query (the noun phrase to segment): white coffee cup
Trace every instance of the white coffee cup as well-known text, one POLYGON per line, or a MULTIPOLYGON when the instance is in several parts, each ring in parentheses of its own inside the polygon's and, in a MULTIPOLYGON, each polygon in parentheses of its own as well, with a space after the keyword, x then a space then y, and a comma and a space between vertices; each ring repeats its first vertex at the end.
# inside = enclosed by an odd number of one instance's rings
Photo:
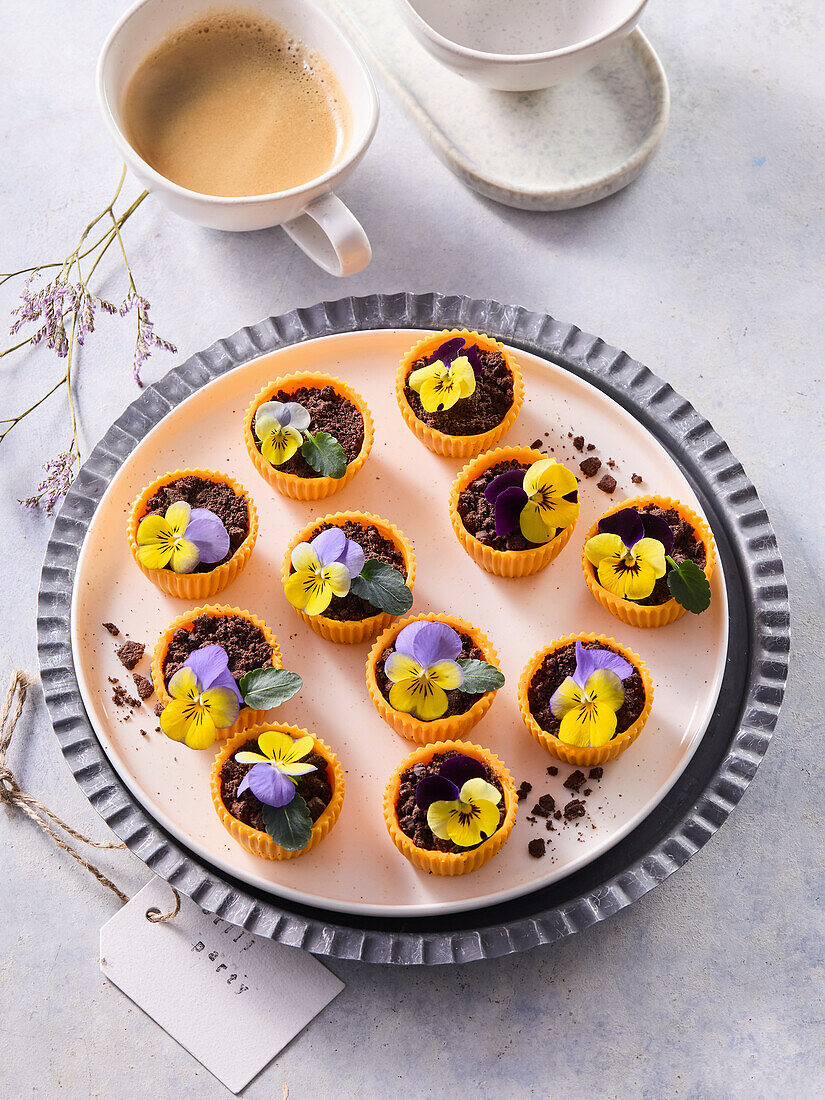
POLYGON ((156 172, 135 150, 125 136, 122 114, 123 95, 130 79, 149 51, 174 29, 188 23, 210 11, 209 0, 139 0, 123 16, 108 35, 100 55, 97 72, 98 96, 105 120, 124 159, 140 182, 176 214, 204 226, 220 230, 247 231, 281 225, 298 246, 319 266, 334 275, 343 276, 361 271, 371 260, 371 247, 363 227, 333 190, 348 178, 362 157, 374 135, 378 118, 378 99, 373 80, 360 54, 336 24, 309 0, 242 0, 238 7, 258 11, 275 20, 327 60, 339 80, 350 105, 352 122, 347 147, 332 168, 308 183, 268 195, 245 197, 207 196, 180 186, 156 172))

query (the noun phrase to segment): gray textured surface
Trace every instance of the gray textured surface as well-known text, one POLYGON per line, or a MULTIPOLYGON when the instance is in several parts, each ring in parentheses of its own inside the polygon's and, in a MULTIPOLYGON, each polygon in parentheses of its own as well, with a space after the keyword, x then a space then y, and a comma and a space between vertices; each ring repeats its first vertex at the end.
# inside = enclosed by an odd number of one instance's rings
POLYGON ((552 317, 507 304, 452 295, 398 293, 345 298, 289 312, 246 327, 194 355, 144 392, 114 423, 86 461, 59 512, 45 556, 38 602, 38 652, 44 699, 67 762, 82 789, 119 838, 154 871, 207 909, 243 928, 316 953, 342 959, 409 965, 478 961, 524 951, 582 931, 633 903, 680 867, 715 833, 741 798, 767 750, 782 700, 790 647, 788 593, 775 534, 755 489, 721 437, 673 388, 625 352, 552 317), (730 641, 720 698, 697 755, 672 792, 631 836, 591 866, 552 888, 488 911, 440 920, 352 921, 350 927, 332 915, 281 904, 267 895, 227 881, 166 835, 128 792, 110 766, 89 722, 75 675, 70 621, 76 566, 86 531, 110 481, 135 446, 178 404, 214 378, 265 353, 331 333, 402 327, 477 330, 546 356, 584 378, 633 411, 677 457, 703 499, 726 577, 730 641))
MULTIPOLYGON (((776 525, 790 580, 797 631, 789 696, 769 755, 732 819, 686 867, 632 909, 562 944, 517 957, 444 971, 332 964, 349 988, 247 1092, 252 1098, 277 1096, 285 1080, 292 1096, 444 1095, 468 1087, 507 1097, 821 1096, 825 1032, 822 898, 822 620, 822 481, 804 459, 823 447, 819 343, 823 277, 821 159, 825 128, 821 72, 823 17, 816 4, 758 2, 733 12, 705 0, 689 5, 651 3, 642 24, 666 66, 673 95, 671 123, 660 154, 637 184, 597 207, 551 216, 510 212, 472 196, 442 167, 387 97, 375 146, 345 191, 371 234, 376 257, 371 268, 345 286, 319 273, 277 232, 231 239, 178 224, 148 203, 128 235, 141 288, 153 299, 159 331, 178 341, 182 357, 256 318, 345 292, 431 288, 516 301, 575 321, 646 362, 707 414, 745 464, 776 525)), ((226 1092, 101 977, 96 968, 98 927, 118 903, 51 849, 25 821, 0 819, 0 861, 5 903, 0 938, 0 999, 8 1050, 3 1088, 11 1095, 218 1097, 226 1092)), ((16 8, 6 22, 4 91, 0 99, 4 144, 3 267, 59 254, 118 173, 92 99, 92 56, 115 12, 95 0, 81 9, 16 8)), ((4 443, 0 471, 4 566, 14 581, 0 611, 0 667, 35 666, 33 608, 48 525, 12 505, 36 479, 36 464, 61 438, 64 411, 57 402, 4 443)), ((39 703, 12 756, 24 783, 83 829, 103 829, 64 765, 39 703)), ((128 348, 123 325, 111 321, 81 363, 80 397, 85 438, 92 445, 128 400, 128 348)), ((21 405, 58 366, 41 355, 2 363, 2 407, 21 405)), ((112 853, 100 860, 127 890, 136 890, 146 874, 133 858, 112 853)), ((159 377, 168 363, 158 358, 148 378, 159 377)))

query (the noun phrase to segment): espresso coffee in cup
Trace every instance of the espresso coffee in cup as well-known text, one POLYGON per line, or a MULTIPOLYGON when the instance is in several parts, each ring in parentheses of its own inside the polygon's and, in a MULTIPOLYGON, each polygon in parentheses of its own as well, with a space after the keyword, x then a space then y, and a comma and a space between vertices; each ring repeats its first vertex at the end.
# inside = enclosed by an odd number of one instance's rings
POLYGON ((175 184, 206 196, 251 196, 273 194, 306 184, 332 169, 347 146, 351 124, 351 109, 337 76, 325 59, 278 23, 259 12, 227 9, 212 11, 168 34, 143 60, 126 85, 121 112, 126 136, 137 153, 156 171, 175 184))

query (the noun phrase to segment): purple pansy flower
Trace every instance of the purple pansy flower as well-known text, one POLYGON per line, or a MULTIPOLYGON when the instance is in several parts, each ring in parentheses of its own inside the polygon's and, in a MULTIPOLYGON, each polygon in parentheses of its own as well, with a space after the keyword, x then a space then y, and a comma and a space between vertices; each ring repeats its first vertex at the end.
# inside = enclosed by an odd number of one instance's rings
POLYGON ((465 342, 464 338, 459 336, 446 341, 437 348, 424 360, 426 366, 436 362, 440 362, 449 367, 459 356, 464 355, 469 361, 476 375, 482 368, 479 352, 479 347, 473 343, 464 346, 465 342))
POLYGON ((394 647, 396 652, 410 657, 425 669, 445 660, 456 661, 461 652, 462 644, 459 634, 447 624, 429 620, 420 620, 410 624, 399 632, 396 638, 394 647))
POLYGON ((621 656, 613 651, 605 649, 586 649, 578 639, 575 644, 576 666, 572 678, 579 687, 584 689, 588 679, 596 670, 605 669, 613 673, 622 681, 632 674, 633 666, 621 656))
POLYGON ((219 561, 227 555, 230 547, 230 537, 226 528, 220 518, 209 509, 197 508, 191 511, 184 537, 195 543, 200 553, 200 561, 208 565, 219 561))
POLYGON ((674 544, 674 534, 667 522, 662 517, 646 512, 640 512, 633 508, 626 508, 601 519, 598 524, 599 533, 616 534, 629 550, 644 537, 657 540, 664 546, 665 554, 671 554, 674 544))
POLYGON ((228 656, 225 649, 221 645, 211 644, 196 650, 185 660, 184 666, 190 668, 195 675, 202 692, 217 687, 226 688, 234 692, 237 697, 240 707, 245 704, 237 684, 228 667, 228 656))
POLYGON ((498 537, 506 537, 519 528, 520 515, 529 498, 523 487, 525 469, 515 468, 497 475, 487 486, 484 493, 485 497, 495 508, 495 532, 498 537))
POLYGON ((287 805, 293 800, 295 793, 295 785, 284 773, 268 764, 259 763, 252 766, 249 771, 238 786, 237 794, 239 798, 248 788, 260 802, 277 808, 287 805))
POLYGON ((365 564, 365 554, 363 548, 356 542, 347 538, 340 528, 332 527, 315 537, 309 544, 317 557, 322 567, 334 563, 344 564, 353 579, 361 574, 365 564))

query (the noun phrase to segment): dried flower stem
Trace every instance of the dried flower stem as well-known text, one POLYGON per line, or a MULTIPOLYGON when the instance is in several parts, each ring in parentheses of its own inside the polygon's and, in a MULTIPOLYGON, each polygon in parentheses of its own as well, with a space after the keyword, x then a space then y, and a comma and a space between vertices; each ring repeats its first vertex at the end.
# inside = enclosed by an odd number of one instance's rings
POLYGON ((68 490, 81 457, 73 380, 77 348, 94 331, 96 310, 124 316, 135 308, 137 319, 137 330, 133 360, 133 378, 141 386, 140 369, 155 347, 175 353, 177 348, 155 335, 149 313, 150 303, 138 293, 121 232, 122 228, 147 196, 146 191, 139 195, 121 215, 116 215, 114 208, 123 187, 126 170, 124 166, 111 202, 87 224, 73 250, 63 261, 33 266, 0 275, 0 286, 14 277, 28 275, 21 304, 13 310, 12 336, 24 325, 38 322, 40 327, 24 339, 1 351, 0 358, 27 346, 34 346, 42 342, 67 362, 63 376, 41 397, 23 412, 0 420, 0 443, 21 422, 65 384, 70 416, 71 438, 69 448, 45 464, 46 477, 34 495, 21 502, 30 508, 42 504, 48 514, 68 490), (119 307, 91 292, 90 281, 101 261, 115 240, 119 247, 128 280, 128 293, 119 307), (45 269, 59 269, 50 282, 38 289, 33 284, 45 269), (95 228, 106 219, 112 223, 92 245, 86 243, 95 228), (87 274, 83 274, 82 261, 91 256, 93 260, 87 274))

